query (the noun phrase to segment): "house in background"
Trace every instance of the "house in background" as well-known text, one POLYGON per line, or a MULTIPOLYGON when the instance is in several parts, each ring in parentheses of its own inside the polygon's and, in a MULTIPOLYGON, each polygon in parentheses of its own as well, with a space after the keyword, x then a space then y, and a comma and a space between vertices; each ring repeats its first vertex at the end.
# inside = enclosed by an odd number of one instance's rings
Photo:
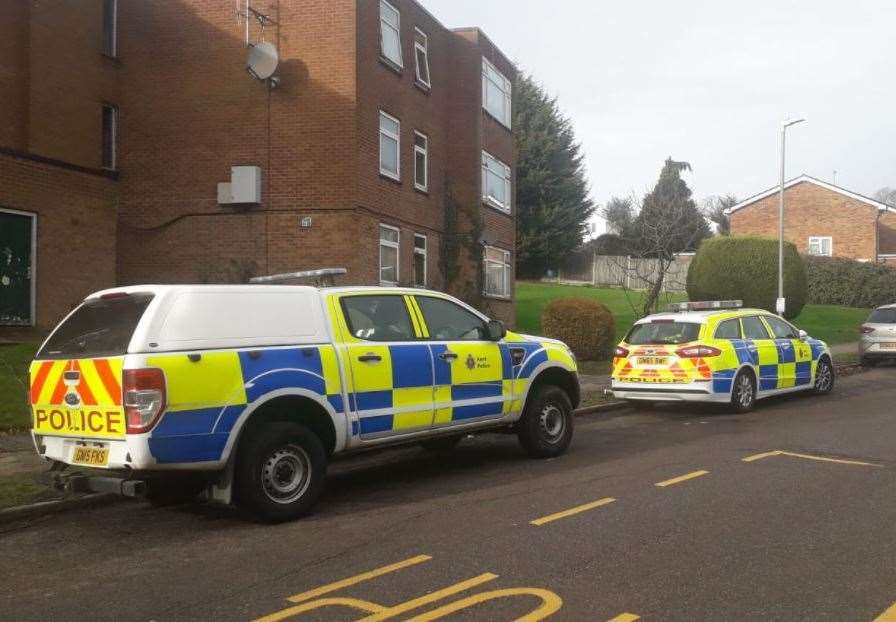
MULTIPOLYGON (((785 239, 793 243, 801 254, 842 257, 860 261, 881 262, 896 264, 896 209, 873 199, 804 174, 785 183, 785 239)), ((755 235, 778 238, 779 185, 739 202, 728 210, 732 235, 755 235)))

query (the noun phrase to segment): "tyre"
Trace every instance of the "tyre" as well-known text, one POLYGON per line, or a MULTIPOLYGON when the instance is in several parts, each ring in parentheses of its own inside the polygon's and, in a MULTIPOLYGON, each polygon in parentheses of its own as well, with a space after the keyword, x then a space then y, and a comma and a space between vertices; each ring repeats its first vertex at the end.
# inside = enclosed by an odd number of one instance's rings
POLYGON ((532 458, 551 458, 563 454, 568 448, 571 442, 574 424, 571 403, 566 393, 559 387, 552 385, 541 385, 534 389, 523 414, 517 425, 517 435, 522 446, 532 458))
POLYGON ((326 453, 319 438, 305 426, 289 422, 275 422, 264 424, 250 432, 250 436, 240 445, 235 474, 235 489, 237 504, 259 520, 274 523, 295 519, 309 513, 323 490, 327 462, 326 453))
POLYGON ((835 374, 833 366, 830 359, 825 356, 820 359, 816 366, 815 382, 813 389, 814 394, 822 395, 830 393, 834 385, 835 374))
POLYGON ((420 442, 420 446, 429 451, 436 452, 445 452, 453 450, 464 437, 455 435, 456 436, 446 436, 429 439, 420 442))
POLYGON ((754 374, 747 370, 741 370, 735 377, 733 383, 731 397, 731 408, 736 412, 741 413, 745 413, 750 411, 754 408, 756 400, 756 380, 754 374))
POLYGON ((168 477, 149 480, 146 487, 145 498, 153 507, 165 507, 189 502, 199 495, 205 487, 207 482, 205 478, 188 474, 182 474, 175 477, 168 477))

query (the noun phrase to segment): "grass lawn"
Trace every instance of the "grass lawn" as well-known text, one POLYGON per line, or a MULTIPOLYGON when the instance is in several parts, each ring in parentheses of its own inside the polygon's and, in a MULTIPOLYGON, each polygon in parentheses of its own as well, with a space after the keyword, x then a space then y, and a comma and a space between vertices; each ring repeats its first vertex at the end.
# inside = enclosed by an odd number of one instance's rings
MULTIPOLYGON (((541 331, 541 316, 544 306, 554 298, 579 297, 592 298, 606 305, 615 316, 617 341, 625 334, 637 318, 626 298, 626 293, 620 289, 565 285, 536 282, 518 281, 516 285, 517 326, 520 331, 538 335, 541 331)), ((867 317, 870 311, 866 309, 824 305, 806 305, 800 315, 793 321, 796 326, 807 331, 811 336, 833 344, 854 342, 858 340, 858 327, 867 317)), ((684 293, 671 297, 670 301, 686 300, 684 293)))
POLYGON ((35 482, 33 474, 18 474, 9 476, 0 476, 0 509, 58 498, 60 493, 42 484, 35 482))
POLYGON ((24 430, 30 426, 29 409, 26 400, 28 366, 37 348, 37 344, 29 343, 12 345, 0 344, 0 431, 17 430, 24 430))

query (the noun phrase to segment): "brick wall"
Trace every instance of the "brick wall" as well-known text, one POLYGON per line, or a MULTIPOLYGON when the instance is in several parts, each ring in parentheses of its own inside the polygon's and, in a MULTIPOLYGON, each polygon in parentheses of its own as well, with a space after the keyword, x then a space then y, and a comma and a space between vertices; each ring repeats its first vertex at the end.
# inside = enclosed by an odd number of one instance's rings
MULTIPOLYGON (((0 197, 0 208, 8 208, 37 214, 36 300, 37 305, 36 324, 39 330, 50 329, 88 293, 115 285, 115 222, 114 181, 101 176, 82 173, 35 161, 0 154, 0 179, 4 180, 0 197)), ((18 329, 0 327, 0 337, 18 329)))
POLYGON ((882 254, 896 254, 896 212, 890 211, 881 215, 879 225, 879 252, 882 254))
MULTIPOLYGON (((808 240, 810 236, 831 236, 833 255, 848 258, 874 261, 876 254, 876 208, 868 204, 808 182, 802 182, 785 189, 785 239, 795 244, 800 253, 808 253, 808 240)), ((778 194, 772 194, 731 214, 731 231, 735 234, 750 234, 778 238, 778 194)))

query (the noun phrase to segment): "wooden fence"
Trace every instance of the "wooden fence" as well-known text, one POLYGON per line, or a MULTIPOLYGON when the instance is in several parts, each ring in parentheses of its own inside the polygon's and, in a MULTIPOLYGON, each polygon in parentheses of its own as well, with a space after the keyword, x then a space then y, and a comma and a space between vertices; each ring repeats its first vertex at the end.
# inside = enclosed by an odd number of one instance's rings
MULTIPOLYGON (((558 272, 556 278, 550 280, 575 284, 588 284, 600 287, 616 287, 637 290, 647 289, 658 277, 659 263, 657 259, 599 255, 591 253, 577 253, 572 255, 558 272)), ((669 292, 684 292, 686 288, 686 278, 692 254, 676 255, 665 276, 662 290, 669 292)))

